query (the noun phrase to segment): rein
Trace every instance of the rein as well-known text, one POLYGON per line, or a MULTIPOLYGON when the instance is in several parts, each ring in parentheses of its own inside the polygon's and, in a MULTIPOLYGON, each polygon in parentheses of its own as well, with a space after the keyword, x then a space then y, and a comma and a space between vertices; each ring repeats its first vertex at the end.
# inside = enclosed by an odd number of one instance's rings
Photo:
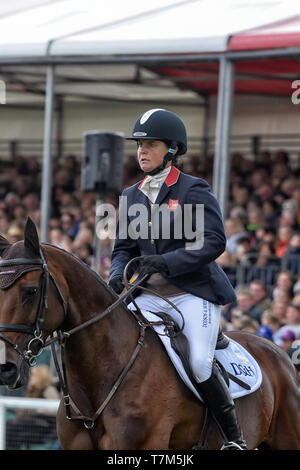
MULTIPOLYGON (((111 390, 103 402, 99 407, 92 417, 89 417, 81 413, 81 412, 70 396, 67 382, 64 357, 65 345, 67 339, 74 334, 101 320, 110 313, 129 296, 132 297, 133 291, 138 288, 154 294, 164 299, 176 309, 181 315, 183 322, 182 328, 174 334, 174 336, 180 333, 184 326, 184 320, 182 314, 175 304, 152 290, 141 286, 148 276, 147 274, 134 283, 136 284, 130 286, 126 279, 127 271, 131 263, 136 261, 139 258, 133 258, 126 266, 124 272, 124 281, 127 290, 120 295, 117 300, 103 311, 85 322, 65 332, 59 331, 58 336, 53 336, 45 343, 44 348, 51 344, 51 348, 55 366, 58 374, 60 384, 62 388, 67 419, 72 420, 82 420, 87 430, 92 430, 95 422, 111 399, 121 384, 137 357, 144 343, 145 333, 146 328, 150 326, 152 329, 154 325, 160 325, 165 324, 167 332, 166 334, 170 334, 170 329, 173 325, 166 320, 154 322, 150 322, 143 317, 139 308, 132 298, 133 302, 141 316, 140 319, 132 310, 131 313, 135 316, 140 328, 140 335, 135 349, 127 364, 113 386, 111 390), (61 371, 58 360, 56 351, 54 345, 55 342, 59 342, 61 349, 61 353, 62 371, 61 371), (71 414, 71 408, 76 412, 75 416, 71 414)), ((91 437, 95 448, 94 437, 92 434, 91 437)))

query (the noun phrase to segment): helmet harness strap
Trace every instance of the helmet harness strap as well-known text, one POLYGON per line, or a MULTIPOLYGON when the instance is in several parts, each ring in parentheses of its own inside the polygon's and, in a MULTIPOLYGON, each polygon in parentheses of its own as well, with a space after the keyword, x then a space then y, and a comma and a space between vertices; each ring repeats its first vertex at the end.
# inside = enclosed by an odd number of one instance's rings
POLYGON ((175 151, 176 153, 176 145, 177 145, 176 141, 172 141, 168 150, 168 151, 164 157, 162 164, 151 171, 147 172, 144 172, 145 175, 148 175, 153 176, 164 170, 168 162, 172 160, 175 160, 176 158, 175 151))

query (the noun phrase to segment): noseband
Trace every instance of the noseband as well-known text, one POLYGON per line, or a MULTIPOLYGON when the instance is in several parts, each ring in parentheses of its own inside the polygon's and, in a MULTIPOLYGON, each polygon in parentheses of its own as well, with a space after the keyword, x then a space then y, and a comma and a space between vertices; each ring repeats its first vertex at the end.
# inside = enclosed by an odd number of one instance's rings
POLYGON ((34 325, 18 324, 0 324, 0 332, 14 332, 34 336, 29 342, 26 351, 22 351, 20 347, 8 337, 0 333, 0 339, 11 346, 27 363, 30 367, 36 365, 36 358, 43 352, 44 342, 42 337, 43 333, 42 329, 44 325, 46 312, 48 305, 49 278, 52 281, 58 293, 65 314, 66 314, 65 301, 55 280, 49 271, 45 254, 43 248, 40 246, 40 258, 19 258, 3 260, 0 261, 0 267, 9 267, 24 266, 28 265, 33 266, 39 266, 42 270, 40 289, 40 296, 37 316, 34 325), (33 348, 37 348, 37 353, 33 352, 33 348))

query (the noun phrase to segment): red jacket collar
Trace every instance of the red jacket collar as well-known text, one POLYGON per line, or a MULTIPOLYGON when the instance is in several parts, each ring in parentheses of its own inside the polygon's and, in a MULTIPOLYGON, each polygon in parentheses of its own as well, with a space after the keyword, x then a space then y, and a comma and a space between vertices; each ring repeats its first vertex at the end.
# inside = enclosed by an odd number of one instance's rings
POLYGON ((180 171, 174 166, 172 166, 170 171, 167 177, 164 182, 168 187, 176 183, 177 183, 179 177, 180 171))
MULTIPOLYGON (((164 182, 168 187, 173 185, 173 184, 177 183, 179 177, 180 171, 176 167, 172 166, 170 171, 164 182)), ((146 175, 139 185, 138 187, 140 190, 147 177, 147 175, 146 175)))

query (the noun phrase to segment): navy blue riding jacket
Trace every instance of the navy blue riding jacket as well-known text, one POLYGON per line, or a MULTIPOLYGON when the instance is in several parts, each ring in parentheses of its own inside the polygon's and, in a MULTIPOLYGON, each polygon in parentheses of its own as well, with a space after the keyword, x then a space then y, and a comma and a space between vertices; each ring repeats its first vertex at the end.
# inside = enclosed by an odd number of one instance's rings
POLYGON ((143 181, 125 189, 120 200, 119 214, 116 237, 112 257, 110 271, 110 279, 116 276, 122 276, 126 264, 134 257, 157 254, 162 255, 168 267, 169 274, 164 276, 170 283, 187 292, 219 305, 223 305, 233 302, 236 298, 234 290, 227 276, 221 268, 215 261, 225 249, 226 239, 219 205, 208 184, 202 179, 185 174, 172 166, 170 171, 158 194, 155 204, 151 206, 147 197, 140 189, 143 181))

